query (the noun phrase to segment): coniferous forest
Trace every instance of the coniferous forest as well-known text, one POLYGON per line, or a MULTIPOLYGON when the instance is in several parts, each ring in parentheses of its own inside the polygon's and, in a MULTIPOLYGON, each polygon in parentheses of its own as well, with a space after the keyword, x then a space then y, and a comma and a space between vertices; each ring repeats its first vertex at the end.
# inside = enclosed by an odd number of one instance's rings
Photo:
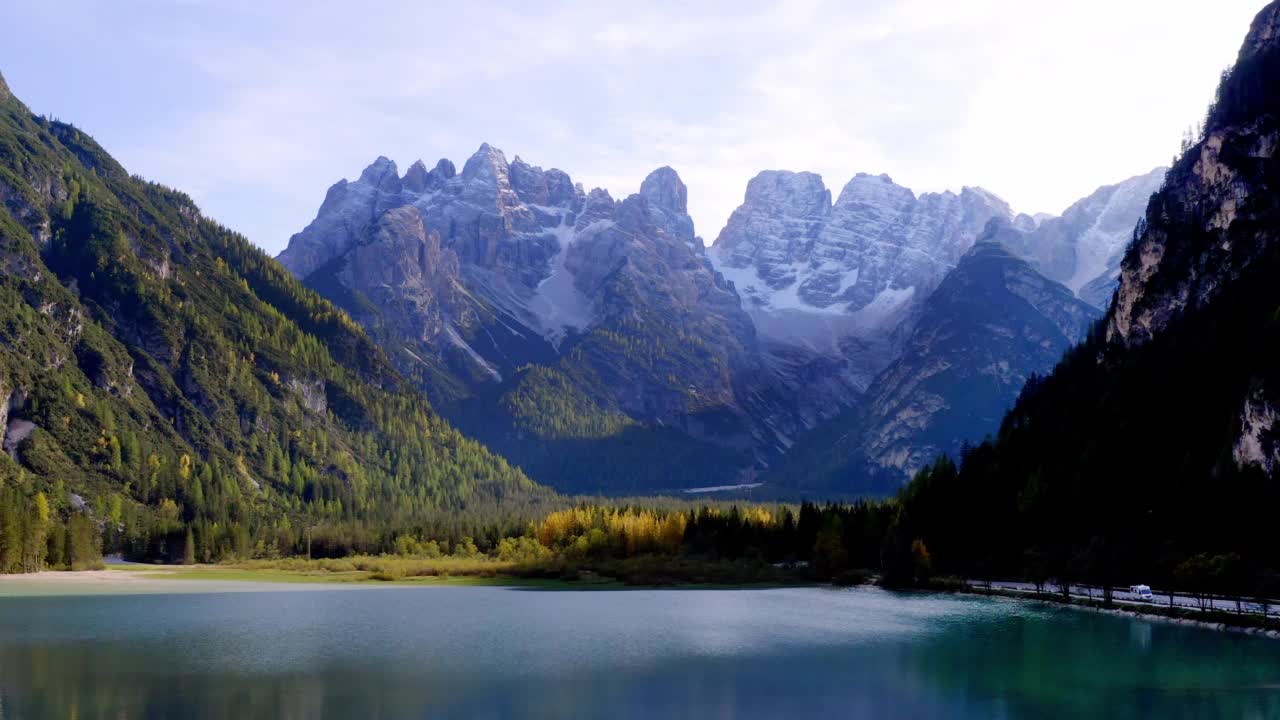
POLYGON ((0 60, 23 99, 0 76, 0 718, 565 717, 1255 718, 1280 717, 1280 283, 1280 0, 1266 0, 1239 44, 1248 8, 1134 0, 1128 5, 911 2, 670 4, 390 3, 74 3, 5 5, 0 60), (44 113, 69 108, 98 135, 44 113))
MULTIPOLYGON (((391 554, 518 556, 538 572, 569 574, 585 569, 650 580, 687 581, 706 562, 737 578, 778 579, 777 569, 805 564, 805 579, 877 576, 904 585, 940 574, 966 578, 1013 577, 1114 584, 1139 574, 1168 587, 1215 587, 1239 594, 1273 593, 1280 545, 1270 527, 1280 488, 1268 463, 1241 461, 1242 398, 1264 398, 1280 381, 1280 300, 1272 280, 1280 271, 1280 244, 1273 242, 1280 174, 1269 152, 1237 157, 1240 136, 1265 137, 1277 128, 1280 53, 1272 42, 1247 55, 1224 77, 1200 138, 1188 143, 1135 232, 1130 261, 1156 238, 1168 263, 1197 263, 1197 247, 1234 246, 1228 280, 1186 290, 1175 275, 1154 277, 1145 293, 1181 292, 1177 312, 1141 342, 1116 340, 1116 308, 1047 376, 1030 380, 995 437, 928 466, 893 498, 845 505, 707 505, 671 500, 605 503, 559 497, 444 422, 349 316, 310 290, 244 238, 203 217, 185 194, 130 175, 85 133, 66 123, 33 115, 0 83, 0 424, 7 431, 0 463, 0 573, 95 566, 104 554, 169 563, 391 554), (1228 230, 1205 221, 1205 197, 1187 199, 1210 151, 1235 164, 1243 190, 1228 230)), ((513 396, 517 411, 549 427, 571 424, 574 406, 565 389, 545 379, 547 398, 513 396)))
POLYGON ((1280 165, 1254 145, 1280 128, 1277 80, 1280 76, 1280 48, 1250 37, 1239 63, 1224 75, 1199 137, 1189 140, 1137 228, 1129 254, 1139 278, 1157 251, 1163 267, 1132 292, 1122 284, 1108 316, 1081 345, 1071 350, 1050 376, 1030 381, 996 437, 967 452, 957 465, 944 459, 921 473, 901 497, 905 521, 935 549, 936 564, 955 572, 1045 572, 1065 577, 1091 565, 1108 580, 1145 573, 1168 585, 1200 582, 1206 574, 1221 576, 1227 585, 1271 587, 1280 564, 1280 542, 1271 528, 1280 490, 1268 452, 1269 436, 1252 427, 1251 408, 1265 403, 1280 377, 1280 298, 1274 280, 1280 272, 1280 251, 1273 234, 1280 211, 1280 165), (1159 331, 1125 327, 1117 318, 1147 308, 1152 322, 1170 317, 1159 331), (1223 199, 1208 181, 1223 165, 1231 167, 1232 185, 1223 199))
POLYGON ((189 549, 200 562, 300 550, 306 530, 318 525, 355 543, 377 529, 422 518, 444 509, 491 507, 497 516, 507 504, 536 503, 548 496, 519 471, 453 429, 391 369, 384 356, 347 316, 296 282, 285 270, 246 240, 200 215, 188 196, 130 175, 87 135, 69 124, 33 116, 0 82, 0 347, 0 417, 9 428, 0 467, 0 571, 92 565, 104 550, 139 559, 178 562, 189 549))

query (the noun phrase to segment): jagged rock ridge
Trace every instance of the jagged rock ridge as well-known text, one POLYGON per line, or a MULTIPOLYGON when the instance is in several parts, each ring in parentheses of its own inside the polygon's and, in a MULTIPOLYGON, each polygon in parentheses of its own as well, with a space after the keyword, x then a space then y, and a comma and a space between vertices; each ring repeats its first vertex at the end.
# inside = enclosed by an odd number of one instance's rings
POLYGON ((1061 217, 1016 215, 1002 199, 980 188, 918 196, 883 175, 858 174, 847 184, 834 204, 820 176, 809 172, 763 171, 749 182, 743 203, 732 215, 709 254, 718 269, 733 282, 758 329, 765 363, 811 427, 862 401, 873 379, 900 355, 927 299, 992 220, 999 220, 997 241, 1097 306, 1112 291, 1120 257, 1149 196, 1163 178, 1163 169, 1101 189, 1070 207, 1061 217))
POLYGON ((992 240, 1003 221, 994 220, 983 237, 966 254, 926 301, 899 357, 876 378, 863 405, 840 416, 797 444, 794 458, 786 459, 775 475, 776 481, 816 489, 850 493, 891 492, 941 453, 957 456, 964 442, 978 442, 995 429, 1030 375, 1048 372, 1067 349, 1084 337, 1099 311, 1074 296, 1069 289, 1044 277, 1033 267, 992 240))
POLYGON ((1121 260, 1132 238, 1137 221, 1144 213, 1150 198, 1163 184, 1167 168, 1160 167, 1144 175, 1133 177, 1116 184, 1103 187, 1066 209, 1060 217, 1039 218, 1032 228, 1021 222, 1005 226, 995 239, 1019 256, 1031 262, 1045 276, 1066 286, 1080 298, 1100 309, 1106 308, 1118 283, 1121 260))
MULTIPOLYGON (((400 178, 392 161, 379 157, 355 182, 341 181, 332 187, 314 222, 292 238, 280 259, 291 271, 350 311, 390 351, 394 360, 465 426, 529 467, 548 467, 558 443, 572 441, 579 448, 564 454, 578 458, 592 441, 606 446, 624 436, 645 438, 628 446, 686 444, 723 461, 718 482, 748 472, 802 422, 773 395, 759 362, 754 328, 732 288, 713 270, 687 211, 687 190, 674 170, 663 167, 646 176, 638 193, 618 202, 600 188, 587 193, 561 170, 543 170, 518 159, 508 164, 502 152, 485 144, 454 174, 446 160, 430 172, 418 161, 400 178)), ((573 472, 595 477, 606 471, 572 459, 573 472)), ((677 472, 672 480, 649 476, 649 483, 684 483, 677 472)))
POLYGON ((33 115, 16 97, 0 95, 0 449, 0 485, 27 498, 44 491, 50 511, 65 519, 87 513, 112 551, 171 562, 181 560, 184 534, 206 561, 247 556, 255 544, 287 551, 292 525, 411 522, 443 509, 548 495, 518 471, 448 425, 395 369, 363 331, 245 239, 203 216, 189 196, 130 174, 80 128, 33 115))
MULTIPOLYGON (((730 483, 776 461, 800 436, 862 401, 873 379, 899 357, 928 297, 993 219, 1005 233, 1017 233, 1026 254, 1036 230, 1054 221, 1014 214, 1000 198, 979 188, 918 196, 883 175, 858 174, 835 201, 817 174, 765 171, 750 182, 745 199, 708 253, 687 213, 687 190, 672 168, 660 168, 644 179, 637 194, 618 202, 601 189, 586 192, 563 172, 512 161, 486 143, 457 172, 443 159, 431 171, 419 160, 400 178, 392 161, 380 157, 354 181, 334 184, 313 223, 292 238, 280 261, 367 326, 400 366, 460 423, 525 464, 547 461, 555 442, 568 438, 607 445, 623 434, 654 431, 728 454, 708 484, 730 483)), ((1074 231, 1054 235, 1074 253, 1080 234, 1122 224, 1126 204, 1098 200, 1118 192, 1078 203, 1074 231)))
MULTIPOLYGON (((1277 80, 1280 76, 1280 3, 1272 2, 1257 15, 1242 46, 1235 66, 1223 76, 1201 137, 1170 170, 1165 186, 1154 196, 1121 265, 1119 286, 1106 318, 1106 340, 1113 348, 1136 348, 1159 339, 1163 333, 1180 324, 1196 325, 1200 318, 1226 304, 1239 308, 1228 312, 1232 323, 1242 323, 1262 303, 1275 302, 1267 296, 1268 277, 1277 264, 1277 222, 1280 217, 1280 167, 1275 159, 1280 140, 1280 107, 1277 80)), ((1237 400, 1232 456, 1238 464, 1258 467, 1271 474, 1280 458, 1280 391, 1268 361, 1270 345, 1243 353, 1254 361, 1237 400)), ((1247 344, 1244 339, 1227 336, 1219 340, 1224 346, 1247 344)), ((1267 337, 1267 327, 1253 330, 1258 337, 1267 337)))

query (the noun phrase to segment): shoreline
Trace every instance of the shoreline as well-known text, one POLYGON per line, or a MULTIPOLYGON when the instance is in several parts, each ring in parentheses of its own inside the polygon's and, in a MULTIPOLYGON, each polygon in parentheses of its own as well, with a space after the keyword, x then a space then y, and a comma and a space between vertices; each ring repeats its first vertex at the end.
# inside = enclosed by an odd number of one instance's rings
POLYGON ((134 564, 127 566, 110 566, 106 569, 76 571, 52 570, 21 574, 0 574, 0 598, 39 595, 88 595, 100 592, 115 594, 166 592, 212 592, 376 588, 400 588, 493 587, 529 591, 733 590, 817 586, 811 583, 688 583, 661 585, 637 585, 602 576, 589 576, 575 580, 523 576, 499 573, 478 575, 450 574, 414 576, 386 579, 366 571, 342 572, 259 569, 214 565, 175 566, 134 564))
MULTIPOLYGON (((477 575, 431 575, 385 579, 367 571, 339 572, 318 570, 302 571, 215 565, 178 566, 131 564, 94 570, 72 571, 52 570, 23 574, 0 574, 0 598, 11 597, 106 594, 292 591, 346 589, 365 587, 400 588, 495 587, 531 591, 725 590, 759 590, 798 587, 856 587, 806 582, 784 583, 681 583, 658 585, 634 585, 603 576, 590 576, 576 580, 528 577, 500 573, 477 575)), ((1100 601, 1074 597, 1068 602, 1055 595, 1036 596, 1014 590, 968 586, 940 588, 883 588, 929 593, 996 597, 1051 606, 1145 619, 1280 640, 1280 615, 1265 617, 1217 611, 1207 613, 1189 608, 1171 610, 1164 606, 1114 605, 1107 607, 1100 601)), ((864 585, 882 587, 873 581, 864 585)))
POLYGON ((1238 615, 1223 611, 1206 612, 1188 608, 1169 609, 1165 606, 1119 605, 1105 606, 1102 601, 1074 597, 1069 601, 1065 601, 1060 597, 1047 595, 1037 596, 1008 589, 966 586, 949 590, 956 593, 992 597, 999 597, 1060 607, 1126 617, 1148 619, 1188 626, 1196 626, 1206 629, 1255 636, 1280 641, 1280 613, 1263 618, 1256 615, 1238 615))
POLYGON ((52 570, 21 574, 0 574, 0 597, 31 595, 84 594, 100 591, 120 593, 137 592, 265 591, 278 590, 337 589, 363 587, 425 587, 519 585, 520 578, 473 576, 430 576, 386 581, 370 577, 370 573, 302 572, 258 570, 212 565, 181 566, 131 565, 97 570, 70 571, 52 570))

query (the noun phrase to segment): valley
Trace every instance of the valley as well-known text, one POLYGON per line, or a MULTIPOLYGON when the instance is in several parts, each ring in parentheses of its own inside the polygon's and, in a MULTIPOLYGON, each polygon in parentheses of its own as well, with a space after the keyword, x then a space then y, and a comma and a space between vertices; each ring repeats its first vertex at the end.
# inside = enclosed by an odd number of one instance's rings
MULTIPOLYGON (((925 350, 910 339, 913 329, 930 323, 930 299, 977 241, 996 241, 1027 262, 1027 282, 1046 285, 1082 277, 1068 296, 1090 283, 1093 301, 1079 301, 1080 312, 1098 314, 1099 296, 1115 286, 1119 258, 1163 169, 1103 189, 1069 209, 1063 218, 1017 215, 997 196, 982 189, 919 196, 884 176, 856 175, 834 201, 818 175, 767 170, 748 183, 745 200, 709 249, 697 235, 687 209, 687 190, 674 170, 662 167, 645 178, 638 193, 617 203, 601 188, 587 192, 560 169, 543 170, 485 144, 457 172, 446 158, 429 171, 417 160, 401 178, 393 162, 381 157, 353 180, 333 185, 313 222, 293 237, 279 259, 301 280, 351 314, 452 421, 516 463, 534 479, 564 492, 631 494, 752 482, 797 468, 790 448, 807 435, 821 439, 856 414, 873 433, 901 435, 893 460, 875 444, 841 450, 867 469, 815 480, 775 483, 777 490, 809 484, 840 495, 891 494, 940 451, 953 452, 990 434, 1028 376, 1047 372, 1088 327, 1077 318, 1051 341, 1029 336, 999 350, 974 337, 971 352, 1025 357, 974 399, 989 406, 978 421, 935 426, 930 418, 898 421, 915 427, 904 433, 877 403, 873 388, 895 388, 889 374, 921 373, 925 350), (625 475, 598 475, 602 458, 650 457, 625 475)), ((973 307, 952 312, 1003 312, 1002 300, 973 291, 973 307)), ((931 396, 936 409, 968 402, 953 390, 931 396)), ((979 357, 955 357, 966 372, 985 373, 979 357)))
POLYGON ((1280 716, 1280 543, 1273 530, 1280 488, 1280 0, 1265 3, 1246 28, 1238 5, 941 3, 535 6, 501 3, 352 6, 74 3, 5 7, 0 82, 0 717, 647 717, 1179 718, 1280 716), (404 161, 443 148, 477 148, 467 157, 404 161), (1181 145, 1163 140, 1185 118, 1181 145))

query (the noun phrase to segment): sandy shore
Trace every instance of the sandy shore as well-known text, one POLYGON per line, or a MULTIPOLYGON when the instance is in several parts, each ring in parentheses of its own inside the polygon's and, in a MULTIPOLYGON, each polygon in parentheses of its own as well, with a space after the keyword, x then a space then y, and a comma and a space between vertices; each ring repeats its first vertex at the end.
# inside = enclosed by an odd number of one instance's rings
POLYGON ((26 574, 0 574, 0 597, 119 594, 265 592, 323 590, 344 587, 370 587, 370 585, 353 583, 335 584, 320 582, 303 583, 273 582, 269 579, 174 577, 178 570, 163 567, 131 566, 129 569, 111 569, 69 572, 65 571, 48 571, 26 574))
POLYGON ((11 583, 30 584, 84 585, 148 583, 156 581, 155 575, 170 573, 173 571, 161 569, 141 571, 125 571, 106 569, 70 572, 64 571, 44 571, 36 573, 16 574, 0 574, 0 586, 11 583))

